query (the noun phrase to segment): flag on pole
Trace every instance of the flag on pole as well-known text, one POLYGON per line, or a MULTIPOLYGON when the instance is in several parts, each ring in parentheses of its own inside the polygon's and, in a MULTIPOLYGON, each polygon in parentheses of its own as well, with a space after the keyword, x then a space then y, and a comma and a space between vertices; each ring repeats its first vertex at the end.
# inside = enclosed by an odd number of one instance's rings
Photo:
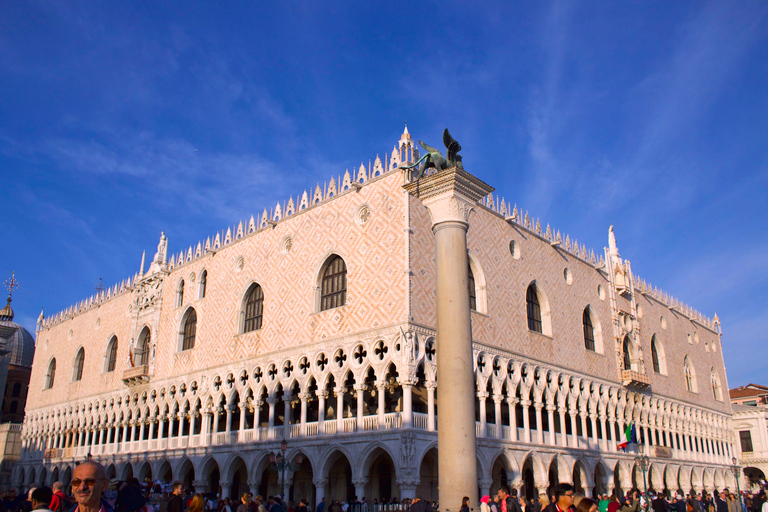
POLYGON ((621 432, 620 441, 617 446, 617 447, 623 451, 626 449, 627 444, 636 440, 635 428, 633 423, 629 423, 623 432, 621 432))

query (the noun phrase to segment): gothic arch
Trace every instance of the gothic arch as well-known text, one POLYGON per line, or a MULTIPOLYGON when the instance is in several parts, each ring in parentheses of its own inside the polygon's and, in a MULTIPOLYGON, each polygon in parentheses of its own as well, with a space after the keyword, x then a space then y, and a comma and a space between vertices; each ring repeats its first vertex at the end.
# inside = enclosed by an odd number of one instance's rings
POLYGON ((352 462, 359 459, 352 456, 352 455, 346 447, 337 443, 334 443, 327 447, 320 458, 321 462, 318 466, 318 471, 316 475, 317 478, 327 478, 330 469, 338 456, 334 456, 334 452, 338 452, 342 455, 346 457, 350 464, 353 475, 357 474, 356 468, 352 462))
POLYGON ((469 269, 472 274, 474 283, 475 301, 475 306, 474 310, 478 313, 484 314, 488 314, 487 287, 485 272, 484 272, 479 260, 472 251, 468 251, 468 259, 469 269))
POLYGON ((380 450, 384 452, 389 456, 393 463, 396 475, 399 475, 400 464, 398 464, 399 458, 394 454, 389 446, 378 439, 368 443, 366 447, 357 459, 361 463, 353 468, 353 478, 364 478, 370 473, 371 465, 380 454, 380 450))

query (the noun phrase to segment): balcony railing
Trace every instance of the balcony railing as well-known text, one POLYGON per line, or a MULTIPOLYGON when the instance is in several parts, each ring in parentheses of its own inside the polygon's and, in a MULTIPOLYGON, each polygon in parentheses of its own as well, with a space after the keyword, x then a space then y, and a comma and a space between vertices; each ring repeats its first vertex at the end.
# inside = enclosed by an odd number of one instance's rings
POLYGON ((650 386, 650 380, 648 376, 640 373, 633 370, 622 370, 622 386, 632 386, 645 388, 650 386))
POLYGON ((142 365, 126 369, 123 373, 123 380, 125 384, 130 386, 140 384, 149 381, 149 369, 148 365, 142 365))

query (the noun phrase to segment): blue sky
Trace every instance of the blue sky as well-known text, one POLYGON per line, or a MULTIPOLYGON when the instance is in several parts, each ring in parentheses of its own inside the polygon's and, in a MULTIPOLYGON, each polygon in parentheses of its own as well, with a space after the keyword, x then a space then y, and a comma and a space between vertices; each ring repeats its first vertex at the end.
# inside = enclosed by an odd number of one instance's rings
POLYGON ((167 232, 171 254, 359 164, 391 150, 406 120, 412 135, 438 146, 444 126, 462 143, 465 167, 495 187, 500 195, 597 251, 607 245, 607 227, 614 223, 622 256, 631 260, 635 273, 708 315, 719 313, 730 386, 768 381, 765 363, 768 353, 768 207, 768 2, 485 2, 476 4, 445 2, 5 2, 0 22, 0 201, 2 205, 0 275, 3 281, 14 271, 21 285, 13 300, 17 320, 31 330, 42 306, 49 315, 91 294, 100 278, 111 285, 137 272, 143 249, 153 255, 160 231, 167 232))

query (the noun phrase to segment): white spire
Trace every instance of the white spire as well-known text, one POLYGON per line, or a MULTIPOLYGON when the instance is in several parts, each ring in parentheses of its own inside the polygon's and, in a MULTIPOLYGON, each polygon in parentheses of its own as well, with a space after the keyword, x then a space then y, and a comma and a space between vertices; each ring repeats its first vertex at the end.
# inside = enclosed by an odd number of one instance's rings
POLYGON ((613 225, 611 225, 609 229, 609 251, 611 255, 615 257, 619 257, 619 254, 616 242, 613 225))

